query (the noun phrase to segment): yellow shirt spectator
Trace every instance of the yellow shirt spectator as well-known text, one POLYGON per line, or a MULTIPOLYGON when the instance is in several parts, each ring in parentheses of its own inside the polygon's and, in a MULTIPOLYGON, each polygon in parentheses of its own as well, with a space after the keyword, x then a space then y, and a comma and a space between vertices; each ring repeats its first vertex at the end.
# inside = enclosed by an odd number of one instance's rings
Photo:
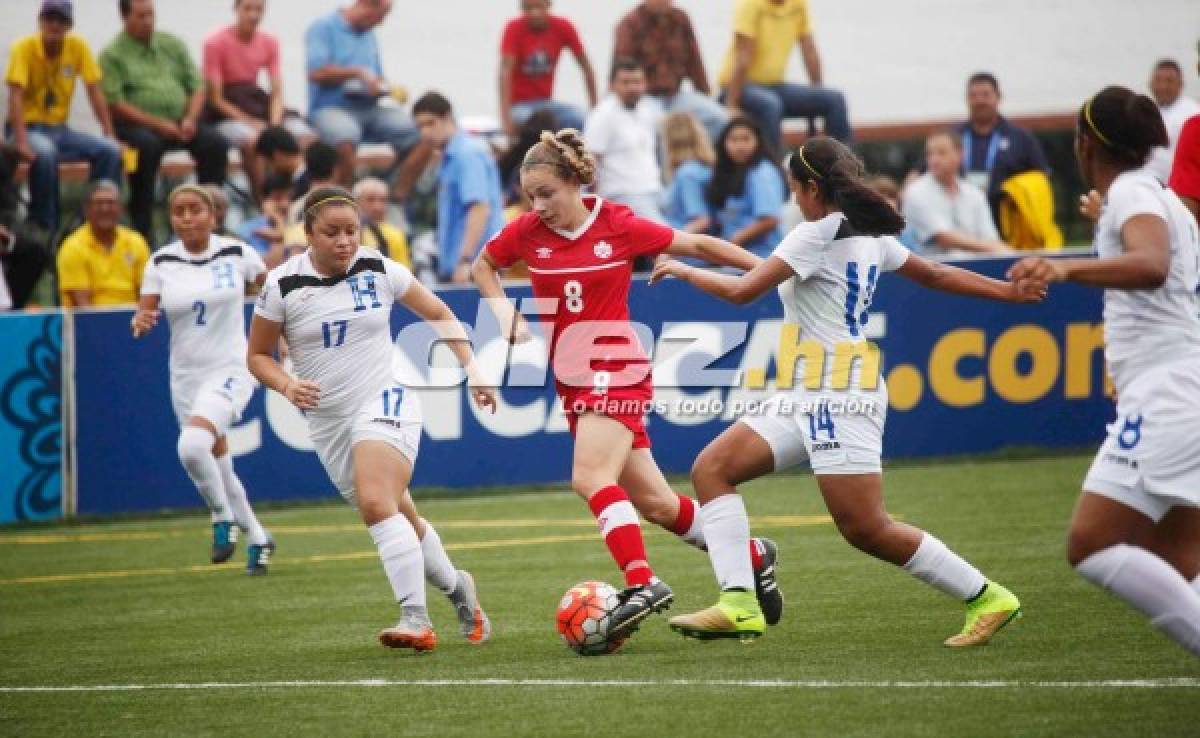
POLYGON ((97 240, 90 226, 85 224, 69 236, 64 242, 57 258, 61 302, 65 306, 75 306, 70 297, 71 291, 89 291, 92 305, 132 305, 138 301, 144 267, 149 258, 149 249, 143 237, 134 230, 117 225, 115 241, 111 249, 107 248, 97 240))
POLYGON ((70 32, 65 39, 62 54, 54 60, 47 59, 40 35, 32 35, 19 39, 11 49, 5 82, 21 86, 23 91, 24 117, 29 124, 62 125, 66 123, 77 78, 82 77, 86 83, 99 83, 103 74, 85 40, 76 34, 70 32))
MULTIPOLYGON (((370 226, 363 225, 360 232, 360 244, 367 248, 379 251, 389 258, 411 269, 412 265, 409 245, 405 233, 388 223, 382 223, 377 226, 383 235, 384 243, 382 249, 370 226)), ((302 224, 292 224, 285 229, 284 243, 294 254, 307 248, 307 241, 302 224)))
MULTIPOLYGON (((784 82, 786 70, 791 54, 800 39, 811 34, 807 0, 784 0, 779 4, 766 0, 738 0, 735 10, 734 25, 735 34, 751 39, 755 42, 754 58, 748 71, 747 82, 752 84, 773 85, 784 82)), ((721 87, 728 86, 733 74, 735 47, 731 46, 726 55, 720 78, 721 87)))

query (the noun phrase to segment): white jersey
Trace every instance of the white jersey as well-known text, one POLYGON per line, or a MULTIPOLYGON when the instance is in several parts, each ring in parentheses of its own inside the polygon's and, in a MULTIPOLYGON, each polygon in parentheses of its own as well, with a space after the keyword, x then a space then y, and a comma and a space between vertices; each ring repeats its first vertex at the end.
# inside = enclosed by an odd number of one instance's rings
POLYGON ((320 385, 319 406, 308 414, 318 417, 347 416, 358 412, 366 399, 376 393, 385 382, 403 383, 394 361, 394 344, 390 326, 392 304, 401 300, 413 282, 413 276, 405 267, 371 250, 360 248, 346 275, 325 277, 318 274, 307 251, 295 256, 270 272, 255 309, 255 314, 282 325, 297 377, 320 385))
POLYGON ((1200 240, 1195 219, 1173 192, 1144 170, 1123 172, 1112 182, 1096 229, 1094 245, 1097 255, 1102 258, 1118 257, 1124 253, 1121 231, 1126 222, 1135 216, 1147 214, 1162 218, 1169 229, 1170 266, 1166 281, 1160 288, 1135 290, 1107 289, 1104 294, 1104 311, 1106 354, 1110 372, 1119 392, 1140 371, 1169 361, 1183 359, 1194 361, 1200 359, 1200 302, 1196 293, 1200 282, 1200 240))
POLYGON ((181 241, 175 241, 156 252, 144 269, 141 295, 158 295, 170 328, 170 368, 172 391, 175 395, 187 394, 217 373, 235 369, 245 370, 247 347, 244 307, 246 284, 255 282, 267 269, 257 251, 242 242, 213 235, 206 250, 198 254, 187 251, 181 241))
MULTIPOLYGON (((800 224, 782 241, 773 254, 788 264, 797 275, 780 285, 779 292, 784 309, 785 323, 798 325, 800 341, 817 340, 826 351, 823 388, 828 388, 835 371, 834 358, 838 345, 859 344, 866 340, 864 333, 879 274, 901 268, 911 253, 892 236, 876 237, 855 235, 843 213, 833 213, 818 221, 800 224)), ((861 362, 855 362, 850 386, 857 386, 861 362)), ((798 375, 796 385, 802 386, 798 375)))

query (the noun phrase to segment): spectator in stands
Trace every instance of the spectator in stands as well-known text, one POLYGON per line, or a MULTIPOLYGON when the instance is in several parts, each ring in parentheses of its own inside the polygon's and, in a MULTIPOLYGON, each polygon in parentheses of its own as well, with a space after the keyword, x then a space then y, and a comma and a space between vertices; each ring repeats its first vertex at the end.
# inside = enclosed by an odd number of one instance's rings
POLYGON ((824 86, 821 62, 811 28, 807 0, 736 0, 733 44, 726 56, 721 77, 724 104, 731 109, 741 109, 760 122, 769 147, 778 153, 781 149, 783 119, 787 117, 820 117, 824 119, 824 133, 843 141, 850 141, 851 135, 846 102, 841 92, 824 86), (793 48, 798 42, 810 84, 803 85, 786 82, 786 68, 793 48))
POLYGON ((658 106, 646 97, 646 76, 639 62, 631 59, 618 59, 614 61, 610 83, 610 93, 589 115, 584 131, 585 144, 598 161, 596 192, 602 197, 629 207, 639 216, 662 223, 666 222, 659 202, 662 191, 656 144, 658 113, 658 106))
POLYGON ((305 39, 309 85, 309 117, 322 141, 336 147, 340 156, 339 181, 349 186, 353 178, 358 146, 361 142, 389 144, 395 153, 397 165, 403 161, 419 138, 410 118, 401 107, 391 103, 392 88, 384 78, 382 59, 374 29, 382 23, 392 8, 392 0, 355 0, 350 5, 315 20, 307 30, 305 39))
POLYGON ((59 229, 60 205, 58 166, 60 161, 88 161, 92 179, 121 180, 121 154, 108 108, 100 89, 101 72, 86 41, 71 31, 73 24, 73 4, 67 0, 44 0, 38 14, 39 32, 16 41, 11 48, 6 76, 9 94, 8 121, 12 141, 20 157, 31 164, 29 182, 31 201, 29 218, 51 233, 59 229), (104 134, 100 137, 72 130, 66 126, 77 77, 82 77, 90 104, 104 134))
POLYGON ((413 114, 423 139, 443 154, 438 175, 438 201, 437 236, 439 249, 437 271, 440 281, 458 284, 471 283, 471 266, 480 248, 503 228, 503 197, 498 168, 488 144, 458 129, 450 102, 438 92, 428 92, 414 104, 413 114))
POLYGON ((551 0, 521 0, 522 15, 509 21, 504 30, 501 43, 501 59, 499 79, 500 119, 506 133, 515 139, 519 128, 531 115, 541 110, 551 110, 562 127, 582 129, 585 114, 577 107, 553 99, 554 81, 559 58, 563 49, 570 49, 583 73, 590 108, 596 106, 597 94, 594 70, 574 25, 567 18, 550 14, 551 0))
POLYGON ((284 232, 286 228, 292 183, 291 177, 281 172, 269 174, 263 185, 262 214, 243 223, 238 231, 238 237, 250 245, 261 254, 269 270, 283 261, 284 232))
POLYGON ((204 84, 185 44, 176 36, 155 30, 155 6, 153 0, 118 0, 124 29, 100 55, 100 64, 103 70, 103 89, 115 119, 117 136, 137 151, 137 167, 130 178, 130 214, 135 227, 150 244, 154 242, 152 221, 156 180, 163 155, 170 150, 187 149, 196 163, 197 180, 203 184, 225 184, 229 143, 216 129, 200 121, 205 102, 204 84))
POLYGON ((213 205, 213 233, 220 236, 237 238, 237 236, 231 233, 226 224, 230 203, 229 198, 222 187, 214 185, 207 185, 203 188, 208 192, 213 205))
POLYGON ((728 120, 728 114, 713 97, 701 52, 689 15, 670 0, 645 0, 621 20, 616 29, 613 59, 630 58, 639 62, 645 71, 648 82, 648 96, 661 105, 663 114, 687 112, 699 119, 708 132, 709 141, 717 139, 728 120), (685 90, 682 83, 690 79, 692 90, 685 90))
POLYGON ((46 243, 48 234, 40 225, 20 218, 20 193, 16 177, 19 161, 15 147, 0 144, 0 289, 4 294, 0 298, 0 310, 19 309, 26 305, 49 261, 46 243))
POLYGON ((309 192, 316 188, 336 185, 339 162, 339 151, 331 145, 318 141, 309 146, 304 155, 304 165, 293 180, 292 197, 293 202, 289 216, 289 223, 301 223, 303 219, 302 214, 302 201, 309 192))
POLYGON ((1181 66, 1174 59, 1162 59, 1155 65, 1150 82, 1150 89, 1153 97, 1158 106, 1167 130, 1170 146, 1157 148, 1151 156, 1149 170, 1164 183, 1169 179, 1177 143, 1184 124, 1191 118, 1200 113, 1200 103, 1184 95, 1184 79, 1181 66))
POLYGON ((1049 173, 1049 166, 1041 145, 1032 133, 1009 122, 999 113, 1000 93, 997 79, 991 73, 981 72, 970 76, 967 85, 968 121, 959 125, 954 132, 960 137, 963 156, 963 170, 967 180, 987 193, 994 218, 997 211, 1004 182, 1015 175, 1030 171, 1049 173))
POLYGON ((710 183, 716 157, 711 140, 696 117, 686 111, 668 114, 664 121, 662 135, 665 150, 666 177, 669 184, 665 199, 665 214, 667 223, 675 229, 691 233, 707 233, 713 222, 705 195, 706 190, 710 183))
POLYGON ((297 139, 289 130, 281 126, 269 126, 258 135, 254 153, 263 160, 265 174, 284 174, 291 180, 296 177, 303 163, 303 156, 297 139))
POLYGON ((115 183, 103 180, 92 184, 85 195, 83 203, 85 223, 64 241, 57 257, 58 276, 61 304, 67 307, 82 307, 96 305, 134 305, 138 300, 143 270, 149 257, 147 242, 139 233, 119 224, 122 212, 119 188, 115 183))
POLYGON ((353 190, 353 194, 358 204, 362 216, 363 226, 361 233, 362 244, 367 247, 379 251, 393 260, 411 268, 412 263, 407 238, 405 233, 388 222, 389 198, 389 187, 384 180, 374 177, 368 177, 358 181, 353 190))
MULTIPOLYGON (((1200 114, 1192 117, 1184 124, 1177 142, 1169 184, 1196 218, 1200 222, 1200 114)), ((1200 73, 1200 57, 1198 59, 1196 72, 1200 73)), ((1198 54, 1200 54, 1200 45, 1198 45, 1198 54)))
POLYGON ((283 84, 281 75, 279 42, 275 36, 259 29, 265 10, 266 0, 234 0, 235 23, 215 31, 207 37, 203 46, 202 69, 208 96, 209 116, 221 134, 233 145, 240 149, 245 170, 255 197, 259 196, 263 174, 260 163, 255 155, 255 145, 258 137, 267 126, 287 126, 296 136, 312 135, 307 126, 297 118, 285 118, 283 84), (270 92, 259 87, 258 78, 263 72, 269 78, 270 92))
POLYGON ((985 194, 981 189, 961 177, 962 153, 961 139, 954 133, 940 131, 928 137, 926 143, 926 172, 911 183, 904 194, 903 213, 916 238, 920 251, 935 254, 958 251, 981 253, 1000 253, 1010 250, 1000 240, 985 194))
POLYGON ((510 205, 522 202, 525 198, 520 186, 520 169, 525 156, 529 149, 540 141, 540 136, 543 131, 558 131, 561 127, 557 118, 551 110, 543 109, 533 114, 520 126, 516 140, 510 143, 508 149, 498 161, 501 180, 504 187, 506 203, 510 205))
POLYGON ((754 118, 739 115, 734 117, 726 127, 717 143, 717 161, 706 195, 709 207, 714 216, 720 238, 739 245, 765 258, 769 255, 782 239, 780 217, 787 200, 785 180, 774 153, 754 118))

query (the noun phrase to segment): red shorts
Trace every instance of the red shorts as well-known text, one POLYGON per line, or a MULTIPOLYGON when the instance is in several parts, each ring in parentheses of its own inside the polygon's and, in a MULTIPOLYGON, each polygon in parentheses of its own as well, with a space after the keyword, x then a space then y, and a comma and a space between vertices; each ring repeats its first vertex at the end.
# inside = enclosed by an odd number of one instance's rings
POLYGON ((596 395, 587 389, 560 394, 571 434, 575 436, 579 415, 590 412, 605 416, 617 421, 629 429, 634 434, 632 449, 651 449, 651 442, 645 427, 645 416, 652 401, 652 392, 636 391, 640 388, 634 387, 632 392, 614 392, 604 395, 596 395))

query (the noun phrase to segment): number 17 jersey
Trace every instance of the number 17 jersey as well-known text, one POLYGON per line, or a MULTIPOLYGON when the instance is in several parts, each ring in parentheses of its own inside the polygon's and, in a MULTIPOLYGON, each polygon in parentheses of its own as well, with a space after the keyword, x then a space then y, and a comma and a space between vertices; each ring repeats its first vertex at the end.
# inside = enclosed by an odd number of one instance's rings
POLYGON ((532 212, 510 223, 485 246, 492 261, 502 269, 523 260, 529 269, 534 294, 543 320, 554 319, 550 353, 558 391, 570 413, 571 401, 581 397, 651 399, 652 388, 647 357, 630 322, 628 297, 636 257, 661 254, 674 240, 674 230, 636 216, 629 208, 589 195, 583 199, 590 215, 574 233, 551 228, 532 212), (580 360, 589 355, 593 361, 580 360))

